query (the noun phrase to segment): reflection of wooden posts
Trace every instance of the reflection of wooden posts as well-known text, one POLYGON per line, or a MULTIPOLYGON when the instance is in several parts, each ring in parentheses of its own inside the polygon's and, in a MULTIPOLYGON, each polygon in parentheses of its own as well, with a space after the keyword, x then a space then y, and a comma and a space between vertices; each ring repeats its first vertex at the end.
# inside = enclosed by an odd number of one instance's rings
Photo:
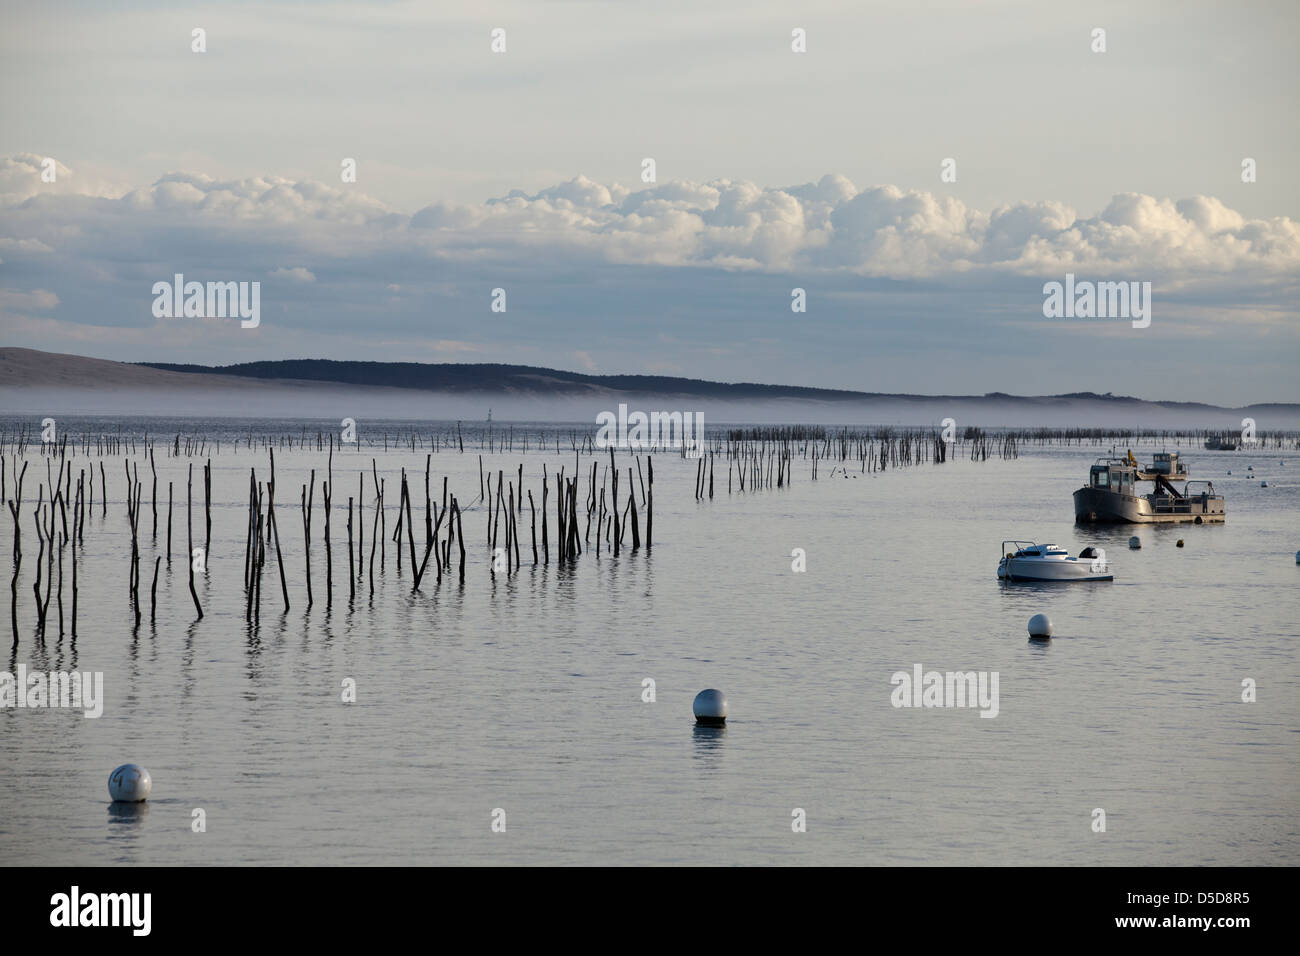
MULTIPOLYGON (((209 458, 204 466, 205 523, 205 541, 204 552, 206 561, 210 553, 211 523, 211 462, 209 458)), ((272 481, 274 477, 273 452, 272 454, 272 481)))
POLYGON ((426 457, 425 482, 425 514, 426 550, 434 544, 434 532, 432 522, 432 507, 429 484, 430 478, 431 452, 426 457))
MULTIPOLYGON (((44 524, 45 528, 45 539, 47 543, 46 558, 45 595, 43 606, 43 618, 48 621, 48 613, 51 597, 54 577, 55 543, 55 523, 54 500, 53 497, 48 506, 43 512, 45 516, 44 524)), ((56 486, 51 486, 52 493, 56 486)), ((41 634, 44 636, 44 627, 41 634)))
POLYGON ((152 531, 151 535, 152 539, 156 541, 157 533, 157 478, 154 454, 152 447, 149 450, 150 465, 152 476, 152 492, 151 497, 152 519, 152 531))
MULTIPOLYGON (((444 481, 444 507, 438 514, 432 529, 432 534, 427 546, 424 558, 421 565, 420 576, 422 577, 431 552, 434 553, 437 572, 437 584, 441 584, 443 567, 450 544, 448 540, 446 547, 439 543, 439 536, 442 522, 447 515, 445 504, 445 478, 444 481)), ((427 511, 432 505, 426 494, 426 518, 427 511)))
POLYGON ((128 517, 132 539, 130 581, 131 601, 135 617, 135 624, 139 625, 141 617, 139 594, 139 550, 138 539, 139 505, 140 487, 138 481, 133 482, 128 469, 128 517))
POLYGON ((382 499, 378 494, 378 487, 376 482, 376 505, 372 522, 372 543, 369 558, 369 576, 370 584, 369 593, 373 598, 374 590, 374 562, 377 543, 379 539, 379 519, 382 512, 382 499))
MULTIPOLYGON (((515 563, 515 568, 517 572, 521 564, 519 552, 519 537, 517 523, 517 516, 520 512, 522 504, 522 487, 519 496, 518 507, 511 510, 510 522, 511 534, 510 540, 512 541, 514 547, 515 563)), ((513 499, 513 488, 512 490, 512 501, 513 499)))
POLYGON ((251 587, 254 554, 253 549, 253 541, 255 532, 256 490, 255 471, 250 468, 249 498, 246 525, 246 551, 244 571, 244 579, 246 591, 251 587))
POLYGON ((508 487, 508 504, 506 512, 506 532, 505 553, 507 560, 507 574, 511 573, 512 551, 512 539, 511 532, 514 509, 514 486, 512 481, 508 487))
POLYGON ((490 537, 491 541, 491 547, 494 553, 497 547, 501 511, 503 496, 503 471, 499 469, 495 505, 494 518, 492 524, 492 529, 490 537))
MULTIPOLYGON (((59 637, 62 638, 65 632, 64 607, 63 597, 64 585, 63 562, 64 550, 67 540, 67 535, 65 531, 59 533, 57 606, 59 625, 59 637)), ((60 493, 60 503, 61 511, 63 506, 62 493, 60 493)))
POLYGON ((465 552, 463 526, 461 518, 461 512, 454 495, 452 501, 455 512, 457 535, 457 542, 459 549, 459 581, 463 586, 465 574, 465 552))
POLYGON ((409 489, 404 470, 403 471, 403 493, 408 544, 408 551, 413 574, 417 567, 415 554, 414 533, 409 489))
POLYGON ((38 555, 36 561, 36 574, 33 588, 38 617, 37 626, 38 633, 43 639, 45 626, 44 608, 42 603, 40 586, 41 582, 44 553, 44 537, 40 519, 41 502, 43 502, 43 488, 40 488, 41 495, 36 509, 33 514, 33 520, 37 530, 38 538, 38 555))
MULTIPOLYGON (((153 625, 156 620, 156 595, 159 569, 162 558, 159 556, 155 558, 155 566, 151 590, 151 612, 150 621, 153 625)), ((75 610, 76 606, 75 587, 75 562, 74 564, 74 605, 73 632, 75 638, 75 610)))
POLYGON ((22 469, 16 481, 15 498, 6 500, 14 523, 14 533, 13 554, 14 564, 13 575, 11 579, 11 621, 13 637, 13 648, 17 647, 19 638, 17 616, 18 581, 22 560, 20 523, 20 514, 22 487, 22 479, 25 473, 28 462, 24 461, 22 469))
POLYGON ((635 487, 633 480, 632 470, 629 466, 629 486, 630 490, 629 499, 632 533, 632 546, 634 551, 640 547, 640 533, 639 528, 638 515, 635 503, 635 487))
POLYGON ((166 556, 170 568, 172 548, 172 521, 173 499, 173 481, 168 481, 168 502, 167 525, 167 545, 166 556))
POLYGON ((330 539, 331 490, 329 481, 325 481, 322 486, 325 523, 324 524, 324 541, 327 569, 327 608, 332 606, 332 553, 330 539))
POLYGON ((573 477, 568 495, 568 506, 569 510, 568 527, 569 543, 566 549, 566 554, 572 559, 580 555, 582 550, 578 530, 578 523, 576 511, 576 504, 579 485, 579 477, 573 477))
MULTIPOLYGON (((450 555, 452 540, 455 536, 455 530, 451 520, 450 513, 445 506, 438 517, 440 522, 444 516, 448 519, 448 535, 441 548, 439 555, 439 563, 438 584, 440 584, 444 568, 450 574, 450 555)), ((437 533, 435 529, 435 547, 437 547, 437 533)))
POLYGON ((557 563, 563 563, 566 555, 567 536, 565 530, 565 518, 563 472, 562 467, 557 477, 557 503, 556 507, 557 517, 557 563))
POLYGON ((413 576, 413 590, 418 588, 421 579, 423 575, 430 551, 426 549, 424 561, 417 564, 415 555, 414 534, 409 489, 404 470, 402 476, 402 492, 399 507, 405 509, 408 545, 411 569, 413 576))
POLYGON ((549 490, 549 480, 547 476, 545 464, 543 464, 543 480, 541 513, 542 511, 542 532, 543 554, 544 564, 549 565, 549 552, 547 510, 547 505, 549 490))
POLYGON ((590 544, 590 532, 591 520, 595 507, 596 492, 595 489, 595 481, 597 469, 597 463, 593 460, 589 481, 589 485, 588 494, 584 502, 586 512, 583 539, 585 543, 590 544))
POLYGON ((84 491, 83 480, 84 472, 80 472, 79 476, 74 511, 74 518, 71 555, 72 567, 71 637, 75 643, 77 635, 78 589, 77 557, 79 536, 81 532, 81 511, 84 506, 84 491))
POLYGON ((259 488, 258 505, 258 511, 255 529, 253 588, 251 592, 254 624, 260 624, 260 609, 262 570, 264 561, 265 549, 265 541, 262 533, 264 521, 260 508, 260 490, 259 488))
POLYGON ((314 501, 314 469, 311 469, 310 492, 307 485, 303 486, 301 507, 304 527, 305 550, 304 555, 307 598, 307 609, 311 608, 313 604, 313 597, 311 575, 311 518, 314 501))
POLYGON ((619 524, 619 515, 617 503, 618 479, 618 472, 614 457, 613 449, 611 447, 610 452, 611 500, 611 513, 614 555, 618 557, 621 541, 621 530, 619 524))
POLYGON ((348 504, 347 538, 349 565, 349 597, 352 601, 355 596, 355 575, 353 543, 353 498, 349 495, 348 504))
POLYGON ((530 505, 531 523, 532 550, 533 554, 533 566, 537 564, 536 514, 536 510, 531 490, 528 490, 528 496, 530 505))
MULTIPOLYGON (((401 541, 404 518, 403 509, 403 500, 402 493, 399 491, 399 503, 397 511, 397 518, 393 535, 392 540, 395 546, 395 550, 397 561, 397 572, 400 577, 402 563, 402 554, 401 541)), ((405 485, 405 473, 403 468, 401 479, 405 485)))
POLYGON ((278 525, 275 519, 274 510, 274 489, 275 485, 274 472, 274 454, 272 448, 270 452, 271 466, 271 478, 267 485, 268 497, 268 522, 271 534, 273 537, 276 551, 277 563, 286 613, 291 609, 287 589, 287 582, 278 533, 278 525))
POLYGON ((246 605, 245 612, 246 621, 253 622, 253 607, 256 585, 256 574, 257 550, 260 543, 260 502, 255 476, 250 468, 250 481, 248 515, 246 535, 245 598, 246 605))
POLYGON ((195 587, 194 580, 192 527, 192 463, 190 463, 187 481, 187 559, 189 588, 199 619, 203 619, 203 613, 195 587))
POLYGON ((646 493, 646 544, 647 550, 651 549, 652 539, 653 501, 653 457, 647 456, 647 469, 648 481, 646 493))

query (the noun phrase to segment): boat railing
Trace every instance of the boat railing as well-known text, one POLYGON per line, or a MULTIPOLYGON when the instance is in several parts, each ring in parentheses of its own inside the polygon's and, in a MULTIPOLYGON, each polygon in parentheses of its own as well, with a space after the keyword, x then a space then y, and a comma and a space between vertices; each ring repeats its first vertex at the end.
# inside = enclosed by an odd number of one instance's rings
POLYGON ((1220 496, 1215 494, 1212 482, 1205 480, 1188 482, 1183 495, 1179 497, 1168 495, 1151 495, 1147 497, 1155 514, 1185 514, 1202 513, 1205 505, 1210 500, 1219 500, 1220 496), (1192 485, 1205 485, 1206 489, 1199 491, 1192 491, 1192 485))

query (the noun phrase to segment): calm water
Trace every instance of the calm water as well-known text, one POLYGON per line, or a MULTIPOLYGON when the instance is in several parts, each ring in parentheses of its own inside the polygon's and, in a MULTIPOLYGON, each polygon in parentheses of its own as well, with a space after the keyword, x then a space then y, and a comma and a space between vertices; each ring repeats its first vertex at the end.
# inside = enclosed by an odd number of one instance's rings
MULTIPOLYGON (((159 579, 159 622, 148 625, 147 592, 154 558, 147 478, 142 519, 144 624, 134 633, 126 593, 129 547, 121 459, 109 458, 108 518, 93 510, 82 551, 80 639, 32 643, 35 541, 31 512, 44 464, 34 456, 25 488, 19 643, 3 668, 103 670, 107 703, 99 720, 60 710, 0 710, 0 859, 35 864, 733 863, 926 864, 1298 864, 1298 780, 1300 457, 1293 452, 1219 454, 1183 448, 1193 474, 1227 491, 1229 521, 1222 527, 1076 529, 1070 498, 1103 448, 1028 450, 1017 461, 956 462, 846 478, 824 463, 817 483, 800 460, 791 488, 728 497, 720 474, 712 502, 692 500, 695 463, 656 454, 654 549, 613 557, 584 552, 573 567, 531 567, 524 510, 524 569, 490 577, 482 509, 464 513, 470 563, 464 587, 429 576, 413 597, 407 558, 399 578, 391 545, 372 601, 368 574, 353 605, 347 601, 346 499, 366 469, 366 556, 371 535, 370 450, 335 456, 334 608, 324 608, 320 454, 277 452, 280 527, 293 609, 283 615, 272 551, 266 570, 261 627, 244 623, 242 573, 248 467, 266 476, 266 455, 225 446, 214 458, 213 539, 207 574, 197 584, 207 617, 195 624, 186 585, 183 511, 176 512, 175 557, 159 579), (1106 547, 1116 575, 1114 583, 1000 586, 993 573, 1004 537, 1106 547), (972 709, 895 709, 889 677, 920 662, 925 669, 998 671, 1001 711, 991 720, 972 709), (154 795, 141 810, 114 810, 106 793, 108 771, 129 760, 152 771, 154 795), (317 468, 313 610, 304 614, 303 547, 297 488, 317 468), (732 712, 725 731, 696 729, 690 702, 706 686, 724 689, 732 712), (1049 612, 1058 634, 1049 644, 1026 640, 1027 618, 1049 612), (791 549, 806 549, 807 573, 791 573, 791 549), (1258 681, 1258 702, 1241 702, 1242 679, 1258 681), (357 703, 340 702, 343 679, 357 681, 357 703), (794 807, 807 811, 807 833, 791 832, 794 807), (1104 808, 1108 832, 1092 833, 1092 809, 1104 808), (206 811, 207 832, 191 832, 192 809, 206 811), (507 832, 491 832, 493 809, 506 810, 507 832), (657 702, 641 701, 645 677, 657 682, 657 702)), ((464 503, 478 497, 478 452, 434 454, 435 496, 444 473, 464 503)), ((402 465, 422 479, 425 452, 377 451, 392 531, 402 465)), ((552 450, 484 456, 493 469, 523 467, 536 496, 541 467, 574 464, 552 450)), ((159 459, 162 547, 167 480, 183 505, 186 459, 159 459)), ((0 521, 0 581, 10 580, 12 521, 0 521)))

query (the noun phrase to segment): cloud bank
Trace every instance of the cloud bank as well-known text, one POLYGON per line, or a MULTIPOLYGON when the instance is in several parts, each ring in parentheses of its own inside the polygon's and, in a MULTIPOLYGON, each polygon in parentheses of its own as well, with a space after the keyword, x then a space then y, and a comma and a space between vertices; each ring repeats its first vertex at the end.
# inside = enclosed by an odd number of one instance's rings
MULTIPOLYGON (((61 166, 57 185, 41 182, 40 156, 22 154, 0 160, 0 205, 7 217, 0 249, 11 254, 49 252, 90 219, 135 223, 131 228, 177 229, 212 226, 232 237, 271 226, 279 240, 342 256, 353 250, 332 245, 317 229, 342 226, 358 247, 377 242, 454 260, 507 260, 524 252, 629 265, 652 265, 782 273, 818 272, 907 279, 982 273, 1050 276, 1065 270, 1156 273, 1188 280, 1248 273, 1254 278, 1283 277, 1300 267, 1300 225, 1286 217, 1247 219, 1215 197, 1199 196, 1175 200, 1134 193, 1117 194, 1103 210, 1089 216, 1057 201, 1024 201, 979 211, 952 195, 880 185, 860 189, 842 175, 829 174, 817 182, 777 189, 723 179, 703 183, 676 181, 637 189, 594 182, 581 175, 530 195, 518 190, 480 204, 437 202, 407 216, 351 187, 267 177, 225 181, 195 173, 172 173, 147 186, 116 193, 95 182, 82 186, 73 172, 61 166)), ((283 268, 306 279, 306 266, 283 268)))
MULTIPOLYGON (((1073 379, 1055 390, 1106 386, 1132 392, 1138 365, 1125 369, 1123 382, 1104 383, 1098 370, 1116 370, 1116 349, 1096 347, 1097 361, 1086 365, 1088 342, 1124 334, 1119 327, 1058 325, 1043 337, 1041 286, 1069 272, 1095 279, 1153 281, 1157 332, 1124 348, 1169 362, 1183 346, 1160 340, 1178 315, 1183 339, 1280 334, 1294 354, 1300 227, 1288 217, 1248 218, 1215 197, 1168 198, 1122 192, 1091 214, 1057 201, 1021 201, 981 211, 952 194, 878 185, 860 188, 840 174, 782 189, 733 180, 674 181, 640 187, 599 183, 580 175, 532 194, 518 190, 480 203, 434 202, 409 214, 349 186, 262 176, 227 181, 196 173, 171 173, 146 186, 122 188, 59 166, 56 183, 42 181, 42 156, 21 154, 0 160, 0 320, 10 344, 120 358, 189 361, 202 349, 215 361, 297 356, 440 359, 473 352, 475 359, 608 371, 660 371, 697 376, 877 390, 919 390, 915 371, 941 354, 989 353, 985 381, 944 381, 942 388, 978 392, 1005 388, 999 377, 1035 355, 1083 348, 1073 379), (150 316, 150 287, 180 271, 190 280, 261 280, 265 325, 254 339, 208 325, 160 325, 150 316), (904 380, 864 378, 848 365, 852 351, 870 351, 880 370, 909 352, 918 364, 904 380), (807 288, 810 314, 791 330, 790 289, 807 288), (508 314, 489 313, 488 294, 498 286, 511 294, 508 314), (112 341, 116 354, 82 344, 112 341)), ((1277 353, 1278 341, 1217 344, 1223 363, 1240 347, 1242 369, 1277 353)), ((1203 395, 1221 403, 1294 398, 1292 393, 1203 395)))

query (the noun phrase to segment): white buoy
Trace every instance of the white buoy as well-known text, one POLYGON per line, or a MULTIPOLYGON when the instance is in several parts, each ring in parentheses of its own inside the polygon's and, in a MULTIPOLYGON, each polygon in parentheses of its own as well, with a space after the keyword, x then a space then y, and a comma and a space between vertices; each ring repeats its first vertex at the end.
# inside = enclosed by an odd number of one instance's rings
POLYGON ((710 726, 720 726, 725 724, 728 711, 727 699, 721 691, 714 689, 706 689, 697 694, 693 703, 693 713, 698 723, 710 726))
POLYGON ((1139 536, 1132 536, 1129 540, 1128 545, 1130 549, 1136 550, 1141 548, 1141 542, 1139 536))
POLYGON ((1028 629, 1029 633, 1032 638, 1051 638, 1053 631, 1053 626, 1049 617, 1045 614, 1040 613, 1035 615, 1028 621, 1028 629))
POLYGON ((152 782, 149 772, 144 768, 136 764, 125 764, 118 767, 110 774, 108 785, 110 795, 114 801, 131 803, 146 801, 151 791, 152 782))

